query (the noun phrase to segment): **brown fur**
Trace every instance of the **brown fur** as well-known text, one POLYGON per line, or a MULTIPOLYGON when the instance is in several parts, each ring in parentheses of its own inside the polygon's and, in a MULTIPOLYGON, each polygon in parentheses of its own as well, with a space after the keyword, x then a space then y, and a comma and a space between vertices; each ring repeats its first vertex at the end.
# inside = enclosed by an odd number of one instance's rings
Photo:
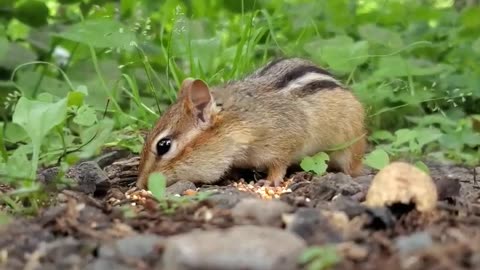
POLYGON ((240 81, 232 82, 209 91, 212 95, 211 106, 203 107, 208 96, 202 83, 189 81, 183 83, 178 100, 163 115, 149 134, 142 152, 137 185, 142 188, 146 187, 148 176, 151 172, 157 171, 163 173, 167 178, 167 183, 171 184, 179 180, 187 180, 197 183, 215 183, 232 167, 264 170, 268 172, 267 180, 278 183, 283 180, 288 166, 297 163, 306 155, 312 155, 338 145, 357 139, 354 144, 330 154, 330 166, 351 175, 360 175, 362 170, 362 159, 365 148, 364 110, 362 106, 351 92, 338 87, 331 89, 308 90, 308 96, 282 92, 275 88, 276 82, 280 81, 283 75, 299 66, 312 63, 301 59, 292 59, 277 62, 264 71, 261 77, 258 71, 240 81), (177 146, 161 158, 155 155, 155 144, 160 134, 167 132, 177 146), (199 105, 191 96, 200 97, 203 103, 199 105), (208 116, 205 121, 199 120, 199 114, 208 116), (221 109, 214 105, 221 104, 221 109))

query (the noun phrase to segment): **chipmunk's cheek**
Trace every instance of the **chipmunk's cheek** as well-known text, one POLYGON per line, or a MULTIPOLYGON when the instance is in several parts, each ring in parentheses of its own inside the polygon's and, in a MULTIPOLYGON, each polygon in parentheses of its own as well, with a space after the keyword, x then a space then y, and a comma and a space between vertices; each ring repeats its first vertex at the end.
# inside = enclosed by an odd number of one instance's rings
POLYGON ((179 180, 172 177, 168 177, 167 175, 167 186, 169 186, 177 182, 179 182, 177 181, 179 180))

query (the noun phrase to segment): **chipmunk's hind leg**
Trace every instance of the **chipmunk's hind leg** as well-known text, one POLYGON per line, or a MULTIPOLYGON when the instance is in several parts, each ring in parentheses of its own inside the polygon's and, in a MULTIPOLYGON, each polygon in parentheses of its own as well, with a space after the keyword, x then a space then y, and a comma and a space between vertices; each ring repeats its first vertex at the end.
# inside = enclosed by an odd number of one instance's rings
POLYGON ((329 167, 337 170, 354 177, 357 176, 362 175, 363 171, 363 167, 362 160, 365 150, 366 146, 366 139, 362 138, 347 148, 330 154, 330 158, 329 167))
POLYGON ((284 180, 284 178, 286 174, 288 166, 288 163, 280 162, 276 163, 274 163, 269 166, 268 165, 267 172, 268 170, 266 179, 258 180, 257 185, 267 186, 271 186, 272 185, 276 187, 280 186, 284 180))

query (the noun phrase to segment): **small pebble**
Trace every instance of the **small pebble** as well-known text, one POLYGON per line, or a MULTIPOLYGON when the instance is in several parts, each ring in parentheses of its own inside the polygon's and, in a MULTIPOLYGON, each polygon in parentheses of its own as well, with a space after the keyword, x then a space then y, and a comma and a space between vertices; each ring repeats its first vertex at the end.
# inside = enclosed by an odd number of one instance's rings
POLYGON ((352 242, 344 242, 337 245, 337 250, 345 257, 354 260, 359 261, 363 260, 367 258, 369 252, 367 248, 364 246, 362 246, 352 242))
POLYGON ((232 216, 237 224, 247 224, 266 225, 278 227, 282 227, 282 214, 290 212, 293 210, 287 203, 279 200, 264 200, 252 198, 245 198, 240 201, 232 210, 232 216))
POLYGON ((187 189, 183 194, 188 196, 192 196, 197 194, 197 191, 196 191, 192 189, 187 189))
POLYGON ((419 232, 415 233, 405 236, 400 236, 395 239, 394 243, 396 247, 401 255, 407 255, 412 254, 421 250, 423 250, 433 245, 433 240, 430 234, 426 232, 419 232))

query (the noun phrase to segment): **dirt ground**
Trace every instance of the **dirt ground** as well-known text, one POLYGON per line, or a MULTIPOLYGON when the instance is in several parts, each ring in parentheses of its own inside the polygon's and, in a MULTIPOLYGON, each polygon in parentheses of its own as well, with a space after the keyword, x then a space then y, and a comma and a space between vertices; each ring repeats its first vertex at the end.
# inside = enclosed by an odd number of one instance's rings
MULTIPOLYGON (((168 269, 172 250, 168 242, 170 238, 196 231, 219 231, 238 226, 253 225, 286 231, 307 246, 331 244, 342 256, 333 269, 480 269, 480 177, 476 176, 480 168, 465 168, 457 166, 428 163, 439 194, 436 210, 421 214, 411 205, 395 205, 387 207, 370 208, 362 204, 374 174, 370 173, 353 179, 341 173, 330 173, 322 177, 314 177, 308 173, 293 172, 283 188, 270 190, 256 187, 252 181, 258 176, 251 174, 240 180, 223 181, 217 185, 197 186, 189 182, 181 182, 167 189, 172 199, 159 205, 148 193, 134 189, 138 158, 121 151, 110 151, 97 159, 79 165, 66 174, 78 183, 75 188, 52 193, 52 202, 33 217, 19 217, 0 229, 0 269, 168 269), (241 209, 239 202, 250 198, 261 198, 261 200, 241 209), (266 202, 283 202, 273 205, 266 202)), ((55 174, 55 167, 40 172, 39 178, 47 184, 55 174)), ((277 240, 280 246, 284 243, 286 247, 273 247, 280 253, 296 244, 277 240)), ((266 252, 261 259, 274 261, 276 255, 266 252)), ((198 269, 185 264, 181 267, 170 267, 170 269, 198 269)), ((300 264, 293 269, 308 269, 300 264)), ((236 269, 236 260, 229 269, 236 269)), ((203 246, 216 245, 211 241, 203 246)))

